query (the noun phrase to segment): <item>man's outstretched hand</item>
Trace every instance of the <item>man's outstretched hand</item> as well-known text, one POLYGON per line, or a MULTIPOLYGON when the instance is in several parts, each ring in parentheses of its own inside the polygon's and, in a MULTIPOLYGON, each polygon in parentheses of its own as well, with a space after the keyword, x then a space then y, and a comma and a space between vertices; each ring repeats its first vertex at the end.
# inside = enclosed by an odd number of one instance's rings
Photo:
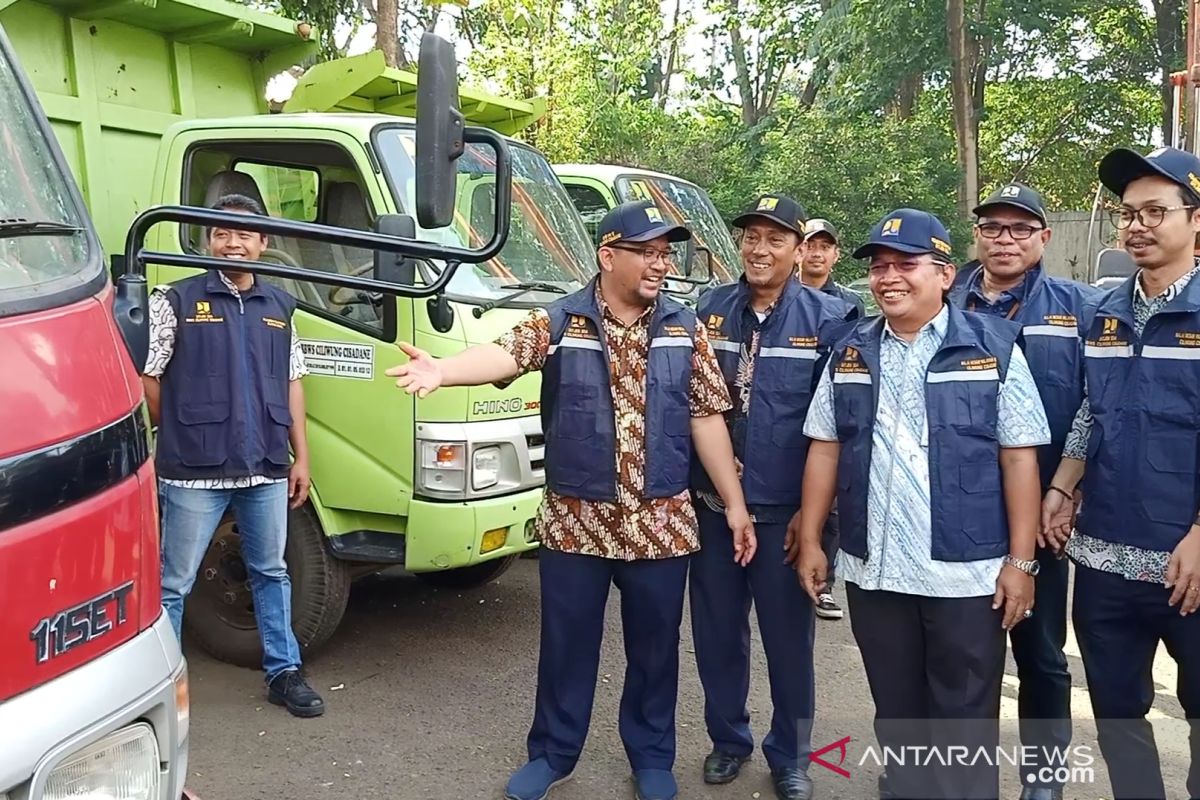
POLYGON ((442 386, 444 376, 440 365, 437 360, 424 351, 404 342, 400 342, 399 347, 410 359, 408 363, 396 366, 386 370, 385 375, 397 378, 396 385, 410 394, 416 394, 422 399, 442 386))

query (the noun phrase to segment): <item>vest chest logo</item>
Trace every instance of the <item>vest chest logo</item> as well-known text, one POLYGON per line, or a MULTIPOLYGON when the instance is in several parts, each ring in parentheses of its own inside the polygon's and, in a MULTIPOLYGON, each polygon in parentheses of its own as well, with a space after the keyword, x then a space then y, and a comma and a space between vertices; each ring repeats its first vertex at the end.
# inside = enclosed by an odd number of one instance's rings
POLYGON ((599 336, 594 330, 590 322, 585 316, 579 315, 571 315, 564 335, 566 337, 581 339, 599 340, 599 336))
POLYGON ((847 347, 840 360, 835 366, 835 374, 869 374, 869 370, 862 361, 859 351, 855 348, 851 347, 847 347))
POLYGON ((265 324, 269 327, 282 330, 287 328, 287 323, 281 320, 268 317, 263 317, 262 319, 265 324))
POLYGON ((797 337, 793 336, 788 338, 788 342, 792 347, 799 348, 816 348, 818 343, 817 337, 797 337))
POLYGON ((968 359, 960 361, 960 366, 963 370, 970 371, 979 371, 994 370, 998 369, 998 359, 992 356, 982 358, 968 359))
POLYGON ((1179 347, 1200 348, 1200 331, 1181 331, 1174 334, 1179 347))
POLYGON ((1102 318, 1101 330, 1097 338, 1087 340, 1086 345, 1090 348, 1109 348, 1126 347, 1130 344, 1128 340, 1119 336, 1120 324, 1119 318, 1102 318))
POLYGON ((689 335, 686 327, 678 325, 664 325, 660 335, 670 337, 688 337, 689 335))
POLYGON ((1044 324, 1058 327, 1075 328, 1077 325, 1077 318, 1072 315, 1059 315, 1051 314, 1043 317, 1044 324))
POLYGON ((224 321, 224 318, 213 315, 209 301, 196 301, 194 313, 192 317, 185 318, 185 322, 190 323, 219 323, 224 321))

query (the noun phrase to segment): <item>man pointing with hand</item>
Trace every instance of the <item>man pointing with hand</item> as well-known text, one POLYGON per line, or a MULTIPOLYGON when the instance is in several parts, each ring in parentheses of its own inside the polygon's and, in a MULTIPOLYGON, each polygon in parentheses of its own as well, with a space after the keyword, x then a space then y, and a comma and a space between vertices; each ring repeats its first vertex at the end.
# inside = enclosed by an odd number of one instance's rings
POLYGON ((699 549, 696 517, 687 488, 693 445, 726 507, 735 561, 745 566, 755 554, 756 540, 736 471, 731 444, 722 415, 731 406, 724 379, 694 313, 660 294, 661 283, 675 261, 674 244, 691 238, 688 229, 665 223, 657 207, 643 200, 617 206, 599 223, 599 276, 584 289, 532 314, 496 342, 473 347, 447 359, 436 359, 409 345, 400 345, 411 361, 387 371, 405 391, 423 398, 440 387, 508 382, 529 371, 542 371, 541 412, 546 444, 546 494, 536 523, 540 541, 541 643, 534 720, 527 740, 529 762, 510 778, 505 795, 512 800, 542 800, 551 787, 571 776, 586 739, 598 667, 607 596, 611 582, 620 590, 627 665, 619 725, 640 800, 671 800, 678 792, 673 774, 679 635, 689 556, 699 549))

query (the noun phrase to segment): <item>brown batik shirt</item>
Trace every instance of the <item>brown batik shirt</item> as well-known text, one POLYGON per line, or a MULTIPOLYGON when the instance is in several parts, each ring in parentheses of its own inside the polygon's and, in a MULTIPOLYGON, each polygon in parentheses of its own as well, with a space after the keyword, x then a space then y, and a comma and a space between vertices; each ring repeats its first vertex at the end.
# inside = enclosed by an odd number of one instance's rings
MULTIPOLYGON (((617 502, 590 501, 561 495, 547 488, 536 522, 537 533, 542 545, 552 550, 624 560, 657 559, 686 555, 699 549, 696 515, 687 490, 668 498, 644 498, 646 376, 652 307, 630 326, 618 319, 600 298, 605 338, 610 360, 610 381, 617 433, 617 502)), ((722 413, 731 407, 728 390, 702 325, 697 325, 690 388, 690 413, 694 418, 722 413)), ((547 312, 539 308, 496 342, 515 358, 522 374, 542 369, 550 349, 550 321, 547 312)))

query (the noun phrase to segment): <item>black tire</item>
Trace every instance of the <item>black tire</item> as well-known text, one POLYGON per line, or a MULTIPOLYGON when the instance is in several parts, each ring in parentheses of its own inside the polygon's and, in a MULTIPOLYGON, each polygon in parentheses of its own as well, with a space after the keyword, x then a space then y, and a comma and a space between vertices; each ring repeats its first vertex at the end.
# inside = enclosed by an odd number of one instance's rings
MULTIPOLYGON (((253 612, 253 604, 240 549, 240 541, 232 514, 228 512, 221 522, 201 566, 195 585, 186 602, 184 618, 185 634, 191 636, 201 648, 218 660, 244 667, 261 668, 263 651, 253 612)), ((292 626, 304 656, 314 652, 329 639, 341 621, 349 597, 350 575, 346 564, 334 558, 325 545, 323 531, 310 505, 290 511, 285 555, 292 587, 292 626)))
POLYGON ((421 580, 436 587, 448 589, 470 589, 484 585, 498 578, 511 567, 518 556, 512 555, 461 568, 432 572, 416 573, 421 580))

